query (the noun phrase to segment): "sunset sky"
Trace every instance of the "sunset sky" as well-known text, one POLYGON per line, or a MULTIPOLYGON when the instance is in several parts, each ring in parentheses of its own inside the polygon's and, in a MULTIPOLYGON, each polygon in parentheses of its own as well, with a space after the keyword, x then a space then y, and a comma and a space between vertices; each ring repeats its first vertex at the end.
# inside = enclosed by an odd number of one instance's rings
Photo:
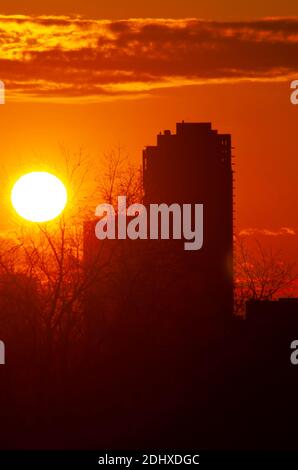
POLYGON ((0 107, 1 193, 5 194, 7 182, 22 170, 36 169, 40 162, 58 165, 61 158, 60 146, 64 145, 71 152, 83 147, 93 159, 100 159, 104 153, 120 144, 135 162, 140 164, 143 146, 155 143, 157 132, 168 128, 174 130, 176 121, 211 121, 215 129, 232 134, 236 164, 236 214, 237 230, 281 237, 297 256, 298 213, 295 208, 298 197, 297 131, 298 109, 290 103, 290 81, 298 78, 298 4, 292 0, 280 1, 249 1, 238 4, 234 1, 149 1, 112 1, 106 2, 53 0, 45 5, 39 1, 20 1, 2 0, 0 10, 0 39, 1 43, 0 78, 6 85, 6 105, 0 107))

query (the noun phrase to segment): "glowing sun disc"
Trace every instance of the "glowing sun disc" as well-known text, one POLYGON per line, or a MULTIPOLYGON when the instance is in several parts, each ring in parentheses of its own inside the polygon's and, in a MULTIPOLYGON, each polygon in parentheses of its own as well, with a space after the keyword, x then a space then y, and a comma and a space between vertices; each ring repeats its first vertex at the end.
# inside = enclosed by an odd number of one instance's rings
POLYGON ((67 192, 63 183, 55 176, 47 172, 31 172, 19 178, 14 185, 11 194, 11 202, 16 212, 23 218, 32 222, 47 222, 59 216, 66 206, 67 200, 67 192))

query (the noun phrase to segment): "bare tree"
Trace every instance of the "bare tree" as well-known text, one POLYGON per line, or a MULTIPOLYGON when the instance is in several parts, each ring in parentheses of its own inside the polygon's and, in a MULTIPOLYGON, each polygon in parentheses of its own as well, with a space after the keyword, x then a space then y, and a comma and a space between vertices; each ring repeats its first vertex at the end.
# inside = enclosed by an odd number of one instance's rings
POLYGON ((273 299, 281 295, 290 295, 298 278, 296 267, 296 263, 290 263, 283 260, 281 252, 275 252, 270 248, 264 248, 258 240, 254 240, 254 244, 249 248, 247 242, 244 238, 240 237, 236 239, 235 247, 236 247, 235 253, 234 280, 235 287, 234 294, 234 310, 236 314, 244 314, 246 301, 250 299, 263 300, 268 300, 273 299))
POLYGON ((118 249, 115 244, 100 242, 95 238, 95 208, 99 202, 115 202, 118 195, 126 195, 131 202, 137 201, 141 192, 140 175, 118 149, 105 157, 99 168, 92 164, 81 149, 75 156, 64 150, 65 170, 59 168, 59 172, 68 187, 68 204, 63 215, 49 223, 38 224, 16 221, 15 232, 5 239, 0 239, 0 325, 1 337, 8 346, 10 364, 17 373, 11 375, 8 385, 10 401, 17 416, 19 409, 25 409, 30 419, 51 420, 47 412, 49 403, 55 404, 50 408, 59 415, 70 405, 75 407, 80 388, 87 379, 88 371, 94 367, 97 372, 102 370, 104 355, 98 353, 97 347, 107 338, 110 349, 115 343, 115 333, 105 325, 105 318, 109 318, 109 298, 101 302, 110 288, 112 300, 116 297, 113 286, 118 259, 112 268, 112 258, 117 257, 118 249), (87 227, 90 227, 90 239, 88 239, 87 227), (92 321, 88 319, 94 313, 92 321))
POLYGON ((141 172, 137 167, 130 162, 128 156, 123 153, 122 149, 119 147, 104 155, 104 169, 98 181, 101 194, 103 201, 113 205, 116 209, 117 205, 117 197, 122 195, 127 197, 127 204, 139 203, 142 202, 143 196, 143 192, 141 172))
MULTIPOLYGON (((0 275, 3 282, 14 279, 18 283, 25 279, 36 287, 34 291, 39 311, 33 316, 29 306, 22 314, 31 318, 32 326, 38 334, 45 355, 44 360, 49 364, 53 364, 55 360, 61 364, 67 364, 73 347, 81 340, 85 328, 84 305, 87 292, 105 276, 111 275, 108 268, 115 250, 105 250, 105 245, 102 241, 92 252, 86 264, 84 251, 86 234, 86 224, 90 223, 94 240, 94 212, 97 202, 94 196, 99 194, 103 202, 116 203, 117 195, 126 195, 130 204, 141 198, 141 179, 138 171, 132 166, 119 148, 105 156, 103 167, 100 172, 93 167, 93 175, 90 171, 90 162, 81 149, 74 155, 63 149, 65 165, 65 179, 69 192, 69 203, 64 215, 52 222, 43 224, 34 224, 20 223, 16 230, 15 237, 8 241, 3 241, 0 253, 0 275), (96 171, 100 174, 100 178, 93 177, 96 171)), ((4 317, 9 309, 6 307, 1 310, 4 317)), ((19 299, 21 305, 25 305, 23 299, 19 299)))

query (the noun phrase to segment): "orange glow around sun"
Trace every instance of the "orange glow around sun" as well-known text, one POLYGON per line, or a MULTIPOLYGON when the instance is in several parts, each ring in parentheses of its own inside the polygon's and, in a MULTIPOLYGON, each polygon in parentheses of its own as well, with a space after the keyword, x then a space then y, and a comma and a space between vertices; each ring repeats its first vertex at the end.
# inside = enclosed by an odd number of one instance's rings
POLYGON ((47 222, 59 216, 66 206, 67 200, 67 192, 63 183, 55 176, 47 172, 31 172, 20 177, 14 185, 11 194, 11 202, 16 212, 23 218, 32 222, 47 222))

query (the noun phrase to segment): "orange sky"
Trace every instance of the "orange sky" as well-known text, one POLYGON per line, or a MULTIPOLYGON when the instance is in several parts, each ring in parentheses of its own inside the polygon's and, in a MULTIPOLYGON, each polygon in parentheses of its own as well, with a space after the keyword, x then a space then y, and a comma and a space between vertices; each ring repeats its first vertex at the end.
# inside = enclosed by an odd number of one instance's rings
POLYGON ((29 170, 41 161, 57 163, 61 157, 59 144, 76 151, 82 145, 95 160, 120 143, 136 162, 140 162, 143 145, 154 144, 157 132, 167 128, 174 129, 176 121, 211 121, 220 132, 232 132, 236 158, 236 204, 238 229, 267 229, 276 234, 284 226, 298 232, 298 214, 294 208, 298 197, 297 172, 297 130, 298 108, 290 104, 290 80, 298 77, 298 19, 298 3, 293 1, 249 1, 237 6, 234 1, 186 1, 116 2, 73 1, 53 1, 47 5, 34 1, 1 1, 0 38, 1 43, 0 76, 7 86, 7 104, 0 107, 1 138, 0 142, 2 193, 7 175, 12 179, 20 167, 29 170), (69 17, 71 13, 85 15, 77 18, 69 17), (118 21, 133 17, 139 19, 118 21), (39 18, 31 15, 48 15, 39 18), (275 16, 274 20, 262 19, 275 16))
POLYGON ((80 14, 102 18, 127 18, 136 17, 167 18, 196 17, 221 20, 230 19, 243 19, 270 16, 286 16, 297 15, 297 3, 293 0, 243 0, 239 3, 234 0, 175 0, 153 0, 140 2, 139 0, 110 0, 107 2, 103 2, 92 0, 51 0, 51 2, 42 2, 39 0, 1 0, 1 10, 3 13, 44 14, 48 15, 75 14, 80 14))

